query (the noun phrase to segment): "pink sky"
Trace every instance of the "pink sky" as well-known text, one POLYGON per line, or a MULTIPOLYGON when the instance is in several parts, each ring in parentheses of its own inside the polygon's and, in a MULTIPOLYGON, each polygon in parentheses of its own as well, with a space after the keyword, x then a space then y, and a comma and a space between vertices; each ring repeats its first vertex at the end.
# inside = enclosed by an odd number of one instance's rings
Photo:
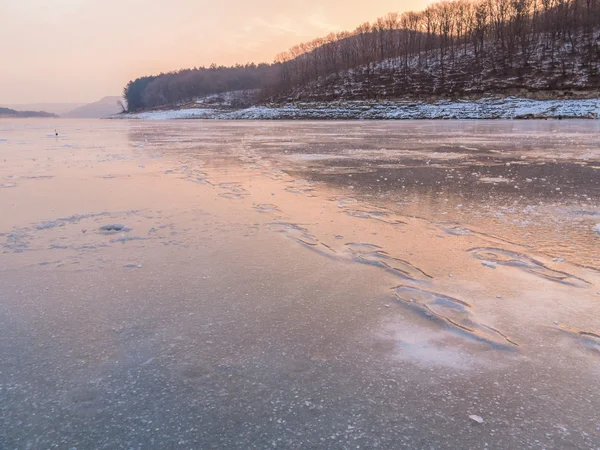
POLYGON ((389 0, 254 0, 0 0, 0 104, 39 102, 91 102, 108 95, 119 95, 127 81, 139 76, 202 65, 254 62, 271 62, 276 54, 296 44, 334 31, 351 30, 362 22, 371 21, 390 12, 422 9, 428 0, 393 1, 389 0))

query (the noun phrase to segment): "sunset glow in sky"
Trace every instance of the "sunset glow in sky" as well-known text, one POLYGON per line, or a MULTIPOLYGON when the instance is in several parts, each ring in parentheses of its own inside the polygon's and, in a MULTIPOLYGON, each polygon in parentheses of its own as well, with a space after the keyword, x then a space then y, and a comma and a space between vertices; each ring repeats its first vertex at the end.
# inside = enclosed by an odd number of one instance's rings
POLYGON ((144 75, 203 65, 255 62, 272 62, 276 54, 294 45, 334 31, 352 30, 362 22, 371 21, 392 11, 420 10, 427 5, 426 0, 303 0, 299 1, 265 0, 0 0, 0 104, 39 102, 91 102, 108 95, 119 95, 128 80, 144 75))

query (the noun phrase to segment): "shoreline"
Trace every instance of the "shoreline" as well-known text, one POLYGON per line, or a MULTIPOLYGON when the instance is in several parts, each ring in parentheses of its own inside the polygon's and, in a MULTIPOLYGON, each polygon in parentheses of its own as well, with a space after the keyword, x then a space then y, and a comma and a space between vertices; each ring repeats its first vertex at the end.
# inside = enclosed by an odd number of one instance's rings
POLYGON ((257 105, 246 108, 234 108, 226 106, 214 106, 197 102, 166 109, 120 114, 108 118, 112 119, 167 120, 203 119, 208 120, 419 120, 485 120, 502 119, 506 120, 541 119, 600 119, 600 98, 586 99, 539 100, 517 97, 495 98, 488 97, 476 100, 439 100, 434 102, 416 101, 349 101, 327 102, 298 102, 275 105, 257 105))

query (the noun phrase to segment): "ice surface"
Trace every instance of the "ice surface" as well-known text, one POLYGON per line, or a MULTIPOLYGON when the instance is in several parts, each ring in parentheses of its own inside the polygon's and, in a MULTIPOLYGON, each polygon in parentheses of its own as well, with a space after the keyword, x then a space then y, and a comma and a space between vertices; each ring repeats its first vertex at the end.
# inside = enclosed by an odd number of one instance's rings
POLYGON ((475 258, 482 260, 482 264, 487 265, 493 264, 514 267, 549 280, 561 283, 569 284, 575 286, 585 286, 590 284, 588 281, 568 273, 562 271, 554 270, 548 267, 543 263, 530 256, 507 250, 495 248, 476 248, 471 250, 472 253, 475 258))
POLYGON ((600 208, 598 121, 226 122, 61 121, 61 135, 69 136, 69 150, 43 136, 56 128, 54 120, 1 121, 2 153, 0 184, 15 184, 0 194, 0 362, 0 448, 139 448, 485 448, 598 448, 600 433, 594 420, 600 402, 599 363, 600 254, 596 232, 600 208), (486 423, 478 425, 468 416, 479 415, 486 423))
POLYGON ((467 302, 441 294, 409 286, 402 285, 393 289, 397 298, 401 303, 421 311, 426 316, 438 321, 442 324, 447 325, 453 330, 474 339, 482 341, 495 347, 511 350, 519 345, 497 329, 479 322, 472 312, 472 306, 467 302))

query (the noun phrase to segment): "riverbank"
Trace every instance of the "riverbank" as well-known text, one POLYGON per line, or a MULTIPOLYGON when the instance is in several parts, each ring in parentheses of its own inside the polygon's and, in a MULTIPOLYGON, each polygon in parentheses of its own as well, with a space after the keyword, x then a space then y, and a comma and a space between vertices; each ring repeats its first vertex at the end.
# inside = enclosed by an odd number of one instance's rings
POLYGON ((198 102, 184 105, 174 108, 122 114, 110 117, 120 119, 163 120, 186 119, 231 120, 399 120, 422 119, 561 119, 565 118, 588 119, 600 119, 600 98, 576 99, 542 100, 512 97, 504 98, 486 97, 476 100, 439 100, 434 102, 416 101, 380 101, 298 102, 280 105, 261 105, 238 109, 225 106, 213 106, 198 102))

